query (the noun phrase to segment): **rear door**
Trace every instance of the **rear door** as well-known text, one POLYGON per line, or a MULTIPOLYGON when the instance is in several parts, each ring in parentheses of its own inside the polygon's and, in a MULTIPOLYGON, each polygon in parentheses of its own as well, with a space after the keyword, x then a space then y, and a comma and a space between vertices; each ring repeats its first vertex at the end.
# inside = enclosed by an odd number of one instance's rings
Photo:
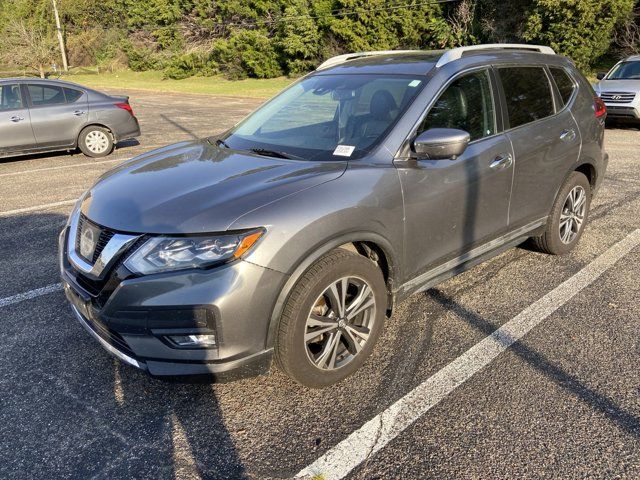
POLYGON ((543 66, 518 66, 497 67, 504 99, 508 136, 513 146, 514 154, 514 180, 509 213, 510 227, 515 228, 537 221, 548 215, 560 185, 571 165, 577 161, 580 151, 580 133, 569 109, 563 107, 559 97, 555 95, 547 68, 543 66))
POLYGON ((35 82, 26 84, 30 101, 32 126, 39 147, 61 147, 74 145, 78 135, 88 118, 87 99, 87 94, 82 90, 61 85, 35 82))
POLYGON ((509 140, 500 130, 496 119, 497 100, 488 68, 462 74, 450 82, 436 100, 419 127, 417 133, 433 128, 456 128, 469 132, 471 141, 465 152, 455 160, 422 160, 410 162, 395 162, 400 174, 405 204, 405 267, 409 278, 428 275, 432 268, 452 258, 461 256, 473 247, 499 235, 507 230, 509 201, 512 178, 512 152, 509 140))
POLYGON ((19 83, 8 83, 0 83, 0 156, 10 152, 26 150, 35 147, 36 142, 31 125, 29 112, 19 83))

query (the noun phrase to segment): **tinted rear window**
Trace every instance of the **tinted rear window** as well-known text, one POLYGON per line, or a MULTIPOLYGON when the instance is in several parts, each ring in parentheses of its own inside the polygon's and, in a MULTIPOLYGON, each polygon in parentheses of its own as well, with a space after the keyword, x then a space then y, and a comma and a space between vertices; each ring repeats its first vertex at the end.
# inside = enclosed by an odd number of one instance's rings
POLYGON ((64 91, 67 103, 72 103, 78 100, 83 94, 83 92, 81 91, 69 88, 64 88, 64 91))
POLYGON ((551 89, 546 73, 542 67, 504 67, 499 69, 501 79, 505 95, 510 124, 511 128, 526 124, 551 115, 554 111, 551 89))
POLYGON ((27 86, 33 106, 42 106, 62 104, 66 102, 62 87, 36 84, 29 84, 27 86))
POLYGON ((567 104, 571 97, 575 88, 575 85, 573 81, 569 76, 566 71, 560 68, 550 68, 551 74, 557 86, 564 104, 567 104))

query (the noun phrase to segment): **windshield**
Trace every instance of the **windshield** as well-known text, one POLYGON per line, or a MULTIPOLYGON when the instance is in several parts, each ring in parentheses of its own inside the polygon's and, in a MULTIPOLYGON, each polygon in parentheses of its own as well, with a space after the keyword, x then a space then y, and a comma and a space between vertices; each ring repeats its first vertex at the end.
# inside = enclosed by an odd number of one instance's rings
POLYGON ((608 76, 607 79, 640 79, 640 61, 633 61, 629 62, 623 62, 616 66, 613 70, 608 76))
POLYGON ((304 78, 257 110, 227 134, 222 143, 230 148, 242 150, 254 150, 264 154, 277 153, 310 160, 356 158, 371 150, 386 134, 422 87, 425 79, 402 75, 360 75, 318 75, 304 78))

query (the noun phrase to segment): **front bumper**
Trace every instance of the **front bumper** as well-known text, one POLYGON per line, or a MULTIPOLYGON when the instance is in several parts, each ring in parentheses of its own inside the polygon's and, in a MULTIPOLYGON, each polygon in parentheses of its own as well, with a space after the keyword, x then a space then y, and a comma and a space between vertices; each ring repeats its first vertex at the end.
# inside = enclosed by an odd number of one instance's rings
POLYGON ((89 281, 69 263, 67 253, 67 228, 60 236, 60 270, 66 295, 77 319, 106 350, 124 362, 158 377, 194 375, 206 375, 217 381, 226 381, 265 373, 270 367, 272 351, 266 343, 271 314, 278 295, 286 279, 286 275, 241 260, 207 270, 193 270, 137 277, 126 270, 121 261, 115 264, 105 280, 99 283, 89 281), (216 346, 208 348, 178 348, 166 339, 168 334, 188 335, 196 333, 216 334, 216 346))
POLYGON ((621 120, 640 121, 640 108, 628 105, 624 106, 619 104, 609 104, 605 103, 607 110, 607 118, 621 120))

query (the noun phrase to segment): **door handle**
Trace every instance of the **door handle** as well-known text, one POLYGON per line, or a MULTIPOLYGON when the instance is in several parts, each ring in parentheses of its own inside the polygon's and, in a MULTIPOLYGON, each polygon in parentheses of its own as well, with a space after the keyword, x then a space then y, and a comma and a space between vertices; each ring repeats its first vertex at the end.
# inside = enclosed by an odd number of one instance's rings
POLYGON ((81 116, 85 114, 85 112, 80 110, 77 110, 73 112, 73 115, 77 116, 81 116))
POLYGON ((559 138, 564 141, 573 141, 576 137, 576 133, 574 129, 566 129, 561 132, 561 133, 559 138))
POLYGON ((10 121, 17 123, 24 120, 24 118, 19 116, 18 116, 15 115, 10 117, 10 121))
POLYGON ((490 168, 499 170, 507 168, 511 166, 513 162, 513 158, 511 154, 501 154, 496 157, 490 164, 490 168))

